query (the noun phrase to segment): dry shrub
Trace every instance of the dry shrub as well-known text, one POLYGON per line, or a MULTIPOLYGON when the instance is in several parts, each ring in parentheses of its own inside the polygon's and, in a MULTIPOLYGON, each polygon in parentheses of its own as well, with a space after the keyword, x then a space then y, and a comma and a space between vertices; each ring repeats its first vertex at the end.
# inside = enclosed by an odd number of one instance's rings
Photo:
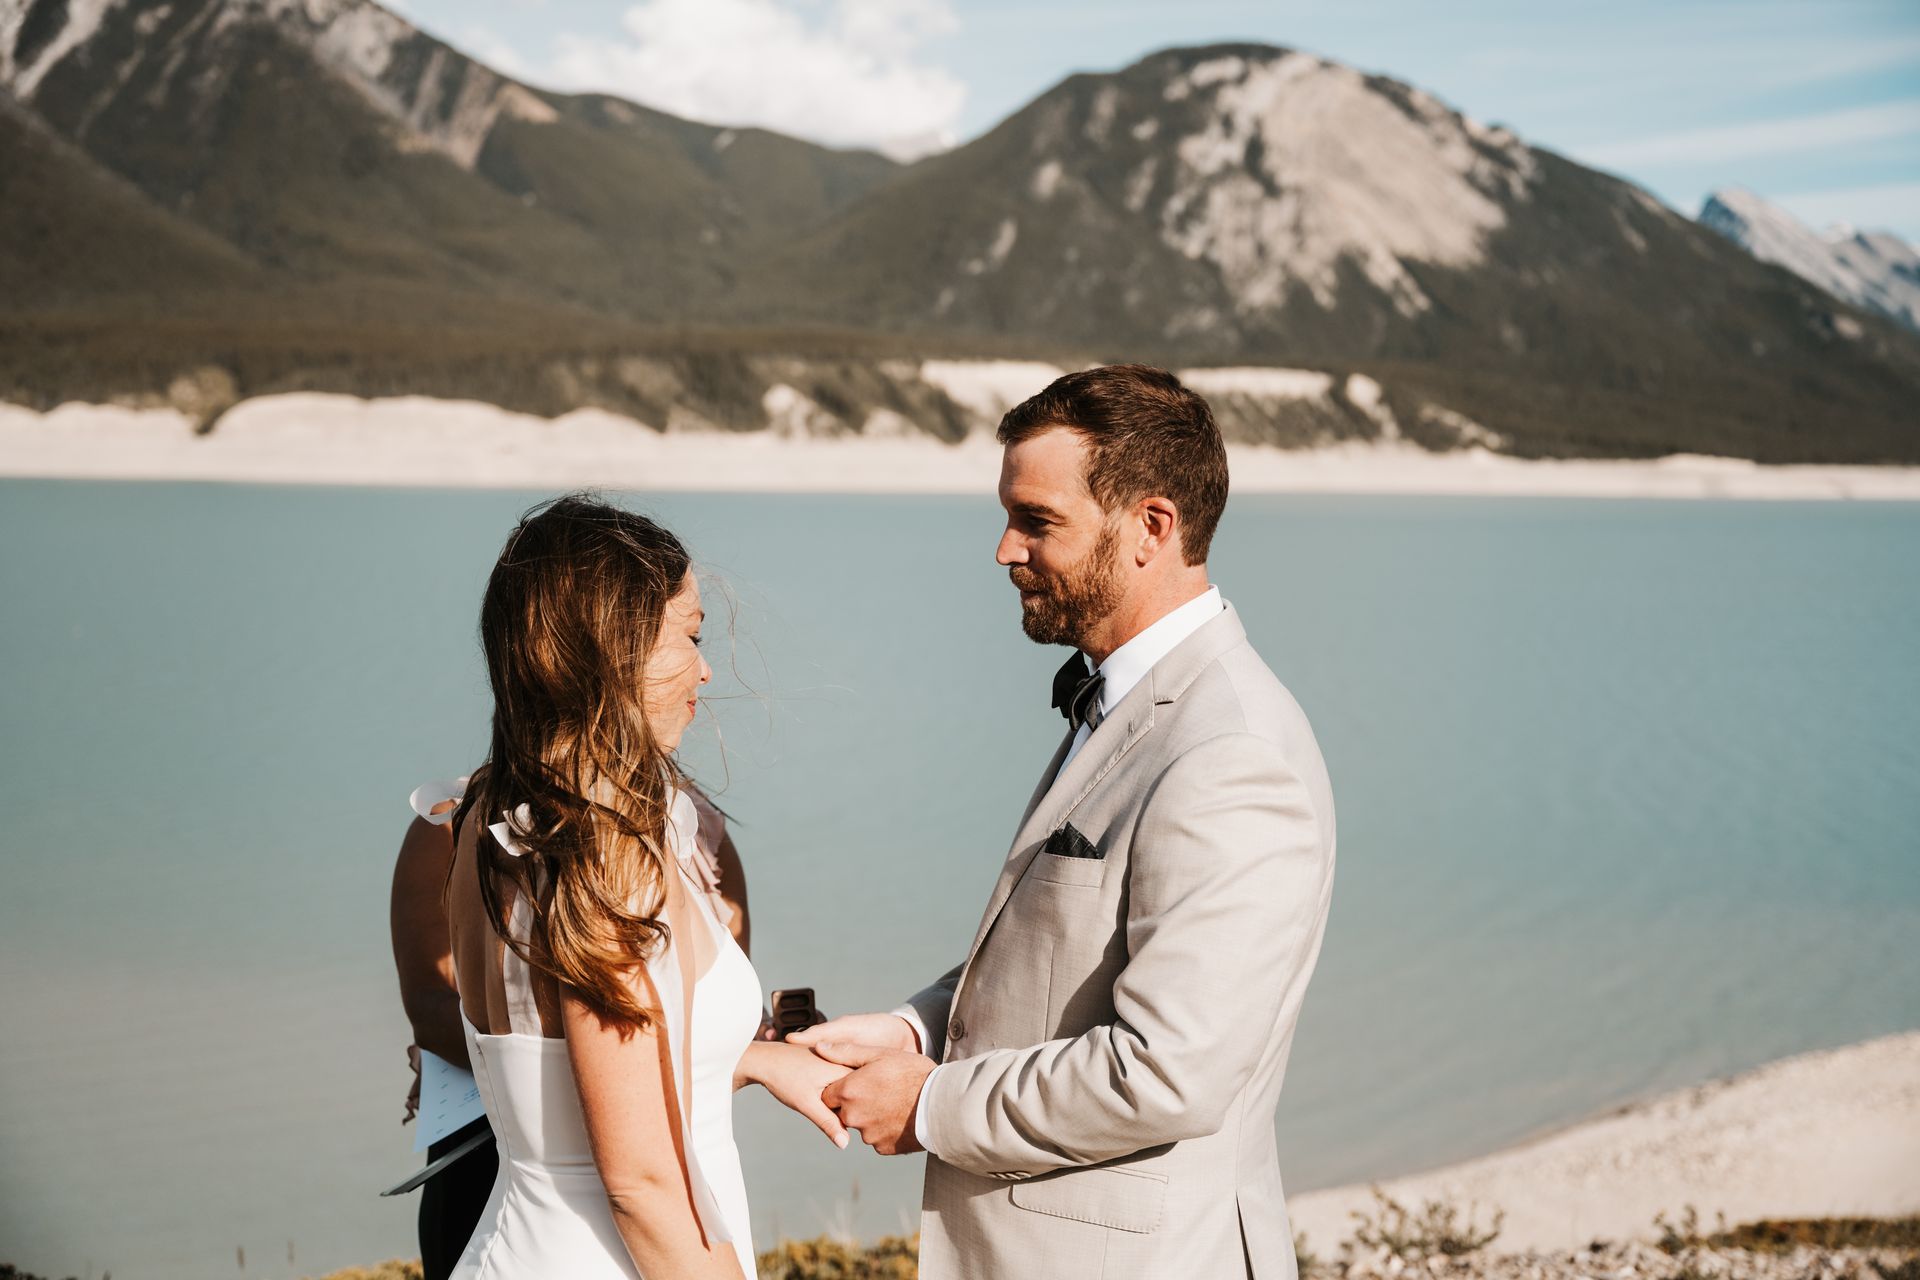
POLYGON ((757 1257, 758 1280, 917 1280, 918 1237, 888 1236, 865 1246, 825 1236, 809 1241, 783 1241, 778 1247, 757 1257))

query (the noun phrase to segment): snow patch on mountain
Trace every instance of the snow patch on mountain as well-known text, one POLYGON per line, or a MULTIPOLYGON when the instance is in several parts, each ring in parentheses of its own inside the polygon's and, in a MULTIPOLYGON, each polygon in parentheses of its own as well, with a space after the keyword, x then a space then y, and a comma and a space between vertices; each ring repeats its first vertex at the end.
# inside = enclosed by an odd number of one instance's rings
POLYGON ((1759 259, 1786 268, 1838 298, 1920 330, 1920 252, 1896 236, 1884 232, 1862 233, 1841 227, 1823 235, 1805 226, 1790 214, 1748 190, 1733 188, 1713 193, 1702 207, 1699 222, 1743 247, 1759 259))
POLYGON ((1472 123, 1418 89, 1384 89, 1352 69, 1296 51, 1262 59, 1228 55, 1202 61, 1169 81, 1162 94, 1170 102, 1208 98, 1207 125, 1177 143, 1178 173, 1159 216, 1162 238, 1181 253, 1217 265, 1240 310, 1251 313, 1283 304, 1289 286, 1303 284, 1322 307, 1337 306, 1339 263, 1352 262, 1411 319, 1433 305, 1405 263, 1413 261, 1466 269, 1484 261, 1487 238, 1507 223, 1502 201, 1526 199, 1537 168, 1530 151, 1507 131, 1472 123))

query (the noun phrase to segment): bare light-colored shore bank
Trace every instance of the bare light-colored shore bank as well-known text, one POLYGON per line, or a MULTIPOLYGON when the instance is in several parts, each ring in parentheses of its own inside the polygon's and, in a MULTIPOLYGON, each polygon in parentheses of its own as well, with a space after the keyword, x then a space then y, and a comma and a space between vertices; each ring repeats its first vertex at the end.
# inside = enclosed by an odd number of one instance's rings
MULTIPOLYGON (((1771 1063, 1746 1074, 1657 1097, 1480 1159, 1379 1184, 1388 1195, 1412 1208, 1430 1200, 1479 1207, 1483 1225, 1496 1207, 1506 1214, 1494 1251, 1583 1249, 1592 1240, 1650 1239, 1656 1214, 1675 1218, 1690 1205, 1708 1227, 1723 1213, 1730 1224, 1771 1219, 1906 1215, 1920 1211, 1920 1030, 1771 1063)), ((1293 1225, 1314 1252, 1329 1252, 1352 1235, 1353 1213, 1375 1208, 1371 1186, 1358 1185, 1300 1195, 1288 1203, 1293 1225)))
MULTIPOLYGON (((200 436, 180 411, 72 403, 44 414, 0 404, 0 475, 16 477, 551 489, 585 486, 659 491, 992 493, 1000 455, 989 434, 977 431, 957 446, 940 443, 899 422, 896 431, 825 437, 809 434, 797 417, 758 432, 658 431, 601 410, 580 410, 550 421, 473 402, 403 398, 367 401, 344 396, 302 393, 245 400, 224 415, 214 431, 200 436)), ((1235 491, 1620 497, 1920 500, 1920 467, 1765 466, 1734 459, 1678 456, 1652 461, 1529 461, 1473 447, 1441 455, 1397 441, 1299 450, 1243 445, 1232 452, 1235 491)))

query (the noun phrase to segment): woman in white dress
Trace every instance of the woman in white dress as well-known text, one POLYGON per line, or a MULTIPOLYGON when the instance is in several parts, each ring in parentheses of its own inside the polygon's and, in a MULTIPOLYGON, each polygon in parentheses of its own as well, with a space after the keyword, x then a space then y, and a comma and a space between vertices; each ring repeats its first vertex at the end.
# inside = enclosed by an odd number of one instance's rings
POLYGON ((499 1147, 500 1172, 474 1235, 454 1272, 456 1280, 617 1277, 674 1280, 755 1276, 746 1191, 731 1128, 731 1092, 757 1082, 844 1147, 848 1136, 819 1094, 845 1071, 798 1046, 756 1039, 763 1004, 756 973, 723 923, 697 853, 698 811, 672 756, 712 672, 698 652, 703 611, 686 550, 652 520, 576 495, 530 511, 510 537, 488 583, 480 625, 494 701, 491 749, 460 797, 447 902, 453 959, 471 1064, 499 1147))

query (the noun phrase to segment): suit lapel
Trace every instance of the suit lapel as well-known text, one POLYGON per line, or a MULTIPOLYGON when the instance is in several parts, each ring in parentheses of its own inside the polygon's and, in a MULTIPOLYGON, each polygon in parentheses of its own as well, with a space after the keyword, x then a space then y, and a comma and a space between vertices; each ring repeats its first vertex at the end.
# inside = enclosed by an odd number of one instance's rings
POLYGON ((1070 729, 1057 748, 1031 796, 1023 813, 1018 831, 1024 829, 1026 825, 1048 794, 1062 767, 1062 762, 1075 737, 1075 731, 1070 729))
POLYGON ((1208 665, 1229 649, 1245 640, 1244 628, 1229 603, 1219 617, 1206 623, 1157 663, 1098 726, 1080 752, 1062 768, 1060 763, 1072 742, 1072 733, 1061 743, 1028 806, 968 954, 968 965, 976 956, 1013 891, 1043 845, 1045 836, 1064 822, 1154 726, 1156 707, 1174 702, 1208 665))
POLYGON ((1143 680, 1097 727, 1079 753, 1062 768, 1059 763, 1072 740, 1071 735, 1055 755, 1053 765, 1029 805, 969 952, 971 962, 1018 882, 1043 845, 1046 835, 1060 825, 1152 727, 1154 705, 1150 681, 1143 680))

